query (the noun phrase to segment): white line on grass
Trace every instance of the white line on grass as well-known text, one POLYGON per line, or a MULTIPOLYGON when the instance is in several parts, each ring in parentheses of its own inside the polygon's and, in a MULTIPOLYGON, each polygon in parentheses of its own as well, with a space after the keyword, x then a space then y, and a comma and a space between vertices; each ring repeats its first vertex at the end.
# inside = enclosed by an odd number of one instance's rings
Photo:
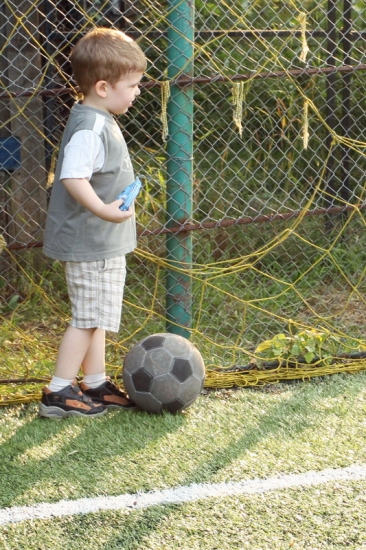
POLYGON ((330 482, 362 480, 366 478, 366 465, 355 465, 349 467, 337 469, 327 469, 320 471, 311 471, 301 474, 291 474, 265 479, 257 479, 234 482, 211 484, 196 484, 146 493, 128 494, 117 496, 86 498, 75 500, 63 500, 56 503, 44 503, 28 506, 6 508, 0 511, 0 525, 19 522, 27 520, 44 519, 110 510, 134 509, 171 504, 178 504, 210 498, 230 497, 236 495, 256 494, 271 491, 289 488, 294 488, 319 485, 330 482))

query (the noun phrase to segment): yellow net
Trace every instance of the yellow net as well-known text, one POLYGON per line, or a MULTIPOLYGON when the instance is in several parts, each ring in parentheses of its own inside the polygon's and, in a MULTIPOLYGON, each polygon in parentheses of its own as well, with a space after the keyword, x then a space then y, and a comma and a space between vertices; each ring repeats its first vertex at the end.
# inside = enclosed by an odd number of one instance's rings
POLYGON ((49 188, 52 184, 59 140, 70 108, 78 93, 68 65, 68 54, 76 40, 94 25, 115 26, 132 35, 146 52, 150 62, 137 110, 121 122, 136 170, 144 179, 144 191, 137 204, 139 247, 130 257, 121 331, 108 339, 108 373, 119 378, 125 352, 146 335, 166 331, 165 277, 168 269, 190 277, 192 298, 191 340, 203 354, 207 369, 206 388, 254 386, 339 373, 352 373, 365 369, 365 206, 364 187, 365 157, 363 96, 365 67, 363 63, 365 13, 354 5, 351 19, 336 2, 331 10, 327 2, 228 2, 208 3, 196 1, 193 80, 184 73, 192 59, 187 59, 177 78, 194 87, 194 169, 192 218, 180 229, 193 235, 193 262, 187 265, 166 260, 165 238, 172 230, 165 210, 169 129, 168 107, 174 82, 167 80, 169 16, 176 7, 125 1, 124 10, 114 1, 5 1, 0 64, 2 139, 15 135, 21 141, 21 159, 10 170, 5 163, 15 153, 5 148, 4 167, 0 172, 0 191, 3 204, 0 267, 2 296, 1 303, 0 405, 35 400, 52 373, 59 342, 70 315, 62 267, 43 258, 41 248, 49 188), (295 334, 312 335, 295 355, 295 334), (291 349, 277 348, 279 334, 288 340, 291 349), (324 349, 316 343, 316 335, 326 335, 324 349), (258 351, 262 342, 269 342, 265 357, 258 351))

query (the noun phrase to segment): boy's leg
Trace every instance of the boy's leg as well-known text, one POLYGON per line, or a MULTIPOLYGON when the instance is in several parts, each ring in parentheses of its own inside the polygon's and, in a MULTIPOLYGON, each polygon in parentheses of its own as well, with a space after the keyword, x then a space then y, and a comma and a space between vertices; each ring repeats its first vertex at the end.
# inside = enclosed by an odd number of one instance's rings
POLYGON ((96 328, 94 332, 91 339, 88 347, 84 355, 81 360, 82 369, 85 376, 104 375, 105 380, 105 329, 96 328))
POLYGON ((91 397, 94 401, 102 403, 106 408, 131 409, 136 407, 119 388, 110 379, 106 377, 105 370, 105 331, 102 329, 96 329, 89 347, 85 356, 82 362, 82 366, 84 375, 83 381, 80 386, 85 395, 91 397))
POLYGON ((97 328, 94 333, 90 345, 82 362, 83 378, 84 387, 92 388, 96 388, 106 381, 105 364, 105 329, 97 328))
POLYGON ((85 357, 91 345, 96 329, 80 329, 69 325, 61 341, 59 349, 55 372, 55 376, 59 378, 72 379, 76 378, 85 357))
POLYGON ((55 373, 49 386, 44 388, 40 405, 39 410, 41 416, 49 418, 59 418, 76 415, 79 416, 99 416, 106 413, 106 408, 99 402, 95 402, 81 392, 79 387, 72 384, 79 371, 80 367, 92 340, 95 329, 79 329, 69 325, 61 341, 57 360, 55 373))

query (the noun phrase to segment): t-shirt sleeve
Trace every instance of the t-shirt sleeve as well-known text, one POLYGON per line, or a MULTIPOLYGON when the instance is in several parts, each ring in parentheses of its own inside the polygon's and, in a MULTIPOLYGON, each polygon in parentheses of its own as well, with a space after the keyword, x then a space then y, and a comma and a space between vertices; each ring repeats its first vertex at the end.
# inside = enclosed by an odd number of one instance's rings
POLYGON ((67 144, 64 151, 64 157, 60 175, 60 179, 73 178, 83 178, 90 179, 93 173, 99 171, 102 167, 104 163, 105 157, 103 142, 98 134, 91 130, 80 130, 75 133, 67 144))

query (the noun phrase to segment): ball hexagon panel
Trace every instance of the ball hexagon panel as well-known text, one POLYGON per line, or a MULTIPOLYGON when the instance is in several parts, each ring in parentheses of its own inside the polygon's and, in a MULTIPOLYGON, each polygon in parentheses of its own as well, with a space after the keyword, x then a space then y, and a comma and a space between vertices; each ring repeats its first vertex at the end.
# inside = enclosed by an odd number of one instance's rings
MULTIPOLYGON (((170 351, 174 357, 187 357, 191 350, 193 346, 190 342, 183 337, 178 335, 174 335, 175 338, 167 337, 164 344, 165 349, 170 351)), ((172 334, 167 336, 173 336, 172 334)))
POLYGON ((179 392, 177 396, 184 402, 190 402, 197 398, 203 387, 203 380, 199 379, 194 375, 179 385, 179 392))
POLYGON ((173 362, 173 357, 170 352, 163 348, 157 348, 149 351, 145 356, 143 362, 143 367, 150 373, 154 376, 159 376, 168 372, 170 372, 173 362))
POLYGON ((178 380, 168 373, 154 378, 151 388, 151 393, 163 404, 167 403, 175 399, 179 394, 179 390, 180 384, 178 380))
POLYGON ((203 359, 199 351, 193 346, 191 347, 193 347, 191 355, 189 359, 191 364, 193 368, 194 374, 195 374, 199 377, 204 378, 205 376, 205 367, 203 359))
POLYGON ((162 404, 155 396, 148 392, 146 393, 142 393, 136 392, 133 400, 140 408, 150 413, 157 414, 162 411, 162 404))

